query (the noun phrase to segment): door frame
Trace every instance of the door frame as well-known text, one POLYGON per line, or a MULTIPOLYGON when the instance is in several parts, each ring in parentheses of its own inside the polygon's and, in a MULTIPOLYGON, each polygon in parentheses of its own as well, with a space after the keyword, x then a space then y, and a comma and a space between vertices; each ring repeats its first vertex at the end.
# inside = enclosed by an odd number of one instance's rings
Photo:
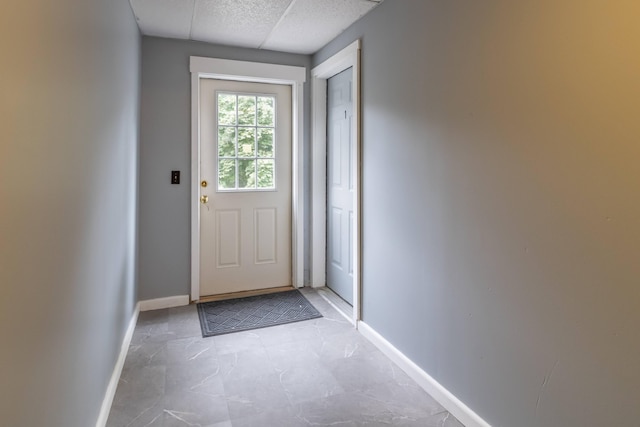
POLYGON ((326 285, 326 209, 327 197, 326 193, 327 153, 327 80, 339 73, 351 68, 353 77, 352 92, 354 125, 352 131, 352 140, 354 144, 353 166, 354 182, 353 203, 354 209, 353 246, 353 289, 354 293, 352 322, 356 327, 361 318, 361 202, 361 130, 360 67, 361 41, 357 40, 352 43, 311 70, 312 112, 312 157, 311 246, 311 287, 321 287, 326 285))
POLYGON ((303 86, 306 79, 306 68, 304 67, 191 56, 190 61, 191 83, 191 301, 200 300, 200 128, 199 108, 200 104, 200 79, 236 80, 235 81, 286 85, 291 86, 292 94, 292 208, 292 245, 291 249, 292 259, 292 285, 297 288, 304 286, 304 192, 302 167, 303 163, 303 103, 303 86))

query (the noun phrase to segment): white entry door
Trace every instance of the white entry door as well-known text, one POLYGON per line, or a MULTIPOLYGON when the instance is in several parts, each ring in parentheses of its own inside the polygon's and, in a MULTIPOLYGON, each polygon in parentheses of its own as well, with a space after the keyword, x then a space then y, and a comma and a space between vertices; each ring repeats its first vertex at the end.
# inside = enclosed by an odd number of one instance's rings
POLYGON ((200 243, 200 296, 287 286, 292 285, 291 248, 291 86, 202 79, 200 87, 200 243))
POLYGON ((350 68, 328 79, 327 90, 327 227, 326 285, 353 306, 353 236, 354 218, 353 195, 354 188, 353 171, 353 159, 352 128, 353 124, 352 79, 352 69, 350 68))

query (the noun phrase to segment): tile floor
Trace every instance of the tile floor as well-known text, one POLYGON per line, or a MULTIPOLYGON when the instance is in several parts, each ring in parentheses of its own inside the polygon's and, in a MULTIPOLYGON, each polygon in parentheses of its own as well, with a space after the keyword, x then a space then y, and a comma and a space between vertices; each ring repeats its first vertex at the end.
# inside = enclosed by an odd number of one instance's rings
POLYGON ((202 338, 195 305, 141 313, 134 334, 108 421, 107 427, 234 427, 381 426, 464 427, 458 421, 413 382, 410 378, 356 331, 341 315, 314 290, 306 288, 302 290, 309 301, 323 314, 324 318, 273 327, 207 338, 202 338))

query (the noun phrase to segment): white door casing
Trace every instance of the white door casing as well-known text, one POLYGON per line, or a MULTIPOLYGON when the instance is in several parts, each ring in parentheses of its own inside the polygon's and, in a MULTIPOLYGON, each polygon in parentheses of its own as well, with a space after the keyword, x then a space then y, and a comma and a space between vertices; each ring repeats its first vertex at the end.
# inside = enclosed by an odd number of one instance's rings
POLYGON ((312 111, 312 152, 311 253, 311 283, 313 287, 326 286, 326 269, 326 173, 327 85, 327 79, 347 69, 352 68, 353 81, 352 88, 353 110, 353 127, 352 131, 353 151, 353 196, 354 224, 352 232, 353 238, 353 322, 356 327, 361 317, 361 271, 360 256, 361 250, 360 233, 361 222, 360 207, 360 134, 360 57, 361 41, 357 40, 311 70, 312 111))
POLYGON ((206 182, 200 189, 200 195, 208 200, 200 203, 200 297, 205 296, 287 286, 291 286, 291 86, 209 79, 202 79, 200 83, 200 182, 206 182), (227 111, 216 111, 220 105, 226 105, 227 111), (222 172, 218 171, 218 164, 223 164, 222 172), (244 109, 251 114, 241 114, 244 109), (219 175, 224 179, 218 183, 219 175))
POLYGON ((200 97, 200 84, 203 79, 229 80, 287 85, 291 87, 292 113, 292 145, 292 164, 291 241, 292 282, 295 287, 303 286, 304 267, 303 262, 303 214, 304 210, 303 201, 302 147, 303 141, 303 86, 306 76, 306 69, 302 67, 198 57, 190 57, 192 103, 191 104, 192 130, 191 145, 191 300, 198 300, 200 296, 200 159, 201 154, 199 113, 200 97))

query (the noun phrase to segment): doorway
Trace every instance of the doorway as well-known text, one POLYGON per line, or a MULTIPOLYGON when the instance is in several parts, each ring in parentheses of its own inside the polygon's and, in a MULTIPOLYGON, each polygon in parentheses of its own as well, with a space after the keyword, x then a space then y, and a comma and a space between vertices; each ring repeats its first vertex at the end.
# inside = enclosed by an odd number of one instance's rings
MULTIPOLYGON (((201 275, 205 264, 213 264, 216 270, 233 269, 248 262, 260 267, 272 268, 276 265, 288 276, 286 282, 295 287, 303 286, 303 259, 304 217, 302 162, 303 126, 303 86, 307 70, 302 67, 198 57, 190 57, 190 65, 192 89, 191 96, 192 137, 191 164, 191 300, 196 301, 211 291, 206 285, 201 292, 201 275), (213 89, 215 102, 209 104, 209 114, 201 119, 201 87, 213 80, 235 85, 239 82, 266 84, 270 87, 224 87, 213 89), (290 130, 290 153, 285 155, 285 166, 278 166, 277 141, 272 154, 268 148, 271 132, 276 133, 278 127, 290 130), (269 106, 286 100, 290 103, 289 124, 278 125, 277 110, 272 127, 263 117, 269 106), (288 186, 288 199, 281 205, 273 206, 272 200, 265 203, 260 194, 273 193, 288 186), (209 133, 223 142, 222 146, 207 144, 201 139, 201 124, 206 122, 213 127, 209 133), (230 110, 235 102, 235 122, 220 120, 217 114, 220 108, 230 110), (247 198, 250 192, 258 197, 248 209, 226 204, 247 198), (213 256, 204 261, 201 253, 206 246, 213 246, 213 256), (213 238, 206 242, 201 239, 203 232, 214 230, 213 238), (290 171, 289 182, 279 180, 283 171, 290 171), (203 168, 201 162, 205 155, 212 165, 203 168), (245 118, 255 113, 255 127, 245 118), (242 102, 244 118, 240 122, 238 109, 242 102), (284 89, 285 93, 272 92, 273 85, 284 89), (286 245, 279 244, 281 239, 288 240, 288 250, 286 245), (252 149, 250 143, 251 135, 256 138, 252 149), (243 233, 242 228, 251 228, 251 232, 243 233), (217 199, 219 195, 227 196, 227 200, 217 199), (255 110, 245 107, 256 103, 255 110), (281 216, 279 210, 285 210, 287 215, 281 216), (244 139, 238 146, 240 133, 244 139), (261 135, 262 153, 258 140, 261 135), (243 258, 243 250, 250 255, 243 258), (213 206, 214 198, 219 209, 213 206)), ((218 288, 216 283, 212 292, 220 293, 229 288, 218 288)), ((254 270, 248 277, 255 277, 258 273, 254 270)), ((224 278, 214 282, 227 282, 224 278)), ((284 281, 281 276, 275 282, 284 281)))
POLYGON ((351 67, 327 79, 327 190, 326 277, 326 286, 353 307, 353 228, 354 224, 353 195, 354 190, 353 167, 353 111, 352 88, 353 75, 351 67))
POLYGON ((207 79, 202 79, 200 88, 200 297, 291 286, 291 86, 207 79))
MULTIPOLYGON (((345 287, 344 294, 348 294, 350 288, 352 293, 352 307, 346 315, 356 327, 361 319, 360 240, 360 56, 360 39, 356 41, 312 69, 312 171, 311 254, 311 283, 313 287, 323 287, 330 283, 328 267, 334 254, 338 250, 348 253, 349 264, 347 277, 350 287, 345 287), (327 133, 329 120, 328 111, 327 87, 331 78, 345 71, 353 78, 350 86, 351 112, 350 140, 349 159, 340 155, 340 162, 345 161, 351 169, 348 195, 349 201, 344 204, 348 210, 352 209, 352 215, 331 211, 332 207, 328 203, 328 186, 333 178, 328 176, 327 164, 331 162, 331 158, 327 158, 327 133), (335 233, 336 229, 331 226, 333 214, 341 219, 340 239, 328 237, 327 232, 335 233), (342 242, 334 248, 328 247, 335 242, 342 242), (347 241, 349 245, 348 249, 343 249, 347 241), (346 217, 347 221, 341 221, 346 217)), ((344 254, 339 254, 343 260, 344 254)))

